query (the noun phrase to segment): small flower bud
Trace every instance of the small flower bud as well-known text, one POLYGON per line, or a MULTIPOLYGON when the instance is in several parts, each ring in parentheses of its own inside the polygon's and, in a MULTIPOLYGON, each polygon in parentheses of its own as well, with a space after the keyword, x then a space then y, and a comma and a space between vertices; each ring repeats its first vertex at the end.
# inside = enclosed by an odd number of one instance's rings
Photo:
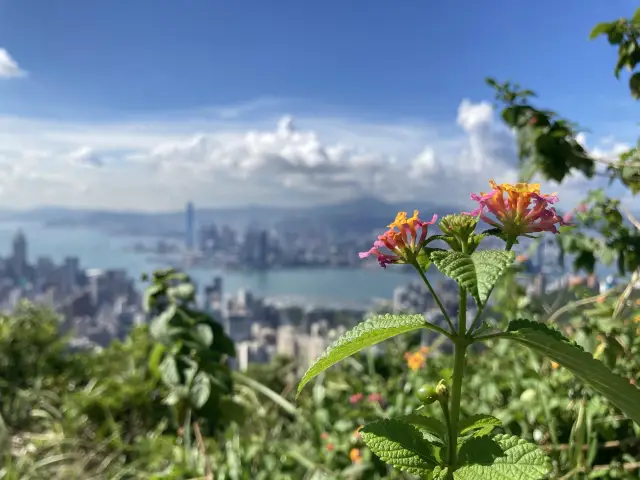
POLYGON ((419 401, 426 405, 433 404, 438 399, 438 395, 433 387, 428 385, 423 385, 425 386, 420 387, 416 393, 416 397, 417 397, 419 401))
POLYGON ((435 389, 436 393, 440 399, 444 399, 445 400, 449 398, 449 392, 448 388, 444 382, 444 380, 441 380, 438 384, 435 389))
POLYGON ((454 235, 458 235, 463 238, 467 238, 470 234, 474 232, 478 222, 478 218, 468 214, 456 214, 454 215, 448 215, 442 218, 439 225, 440 229, 446 234, 454 235))

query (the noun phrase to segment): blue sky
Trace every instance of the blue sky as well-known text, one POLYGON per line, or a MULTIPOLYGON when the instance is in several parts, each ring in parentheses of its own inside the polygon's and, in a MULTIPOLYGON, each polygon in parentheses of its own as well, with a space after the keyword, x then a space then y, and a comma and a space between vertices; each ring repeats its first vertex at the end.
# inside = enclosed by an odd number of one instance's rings
POLYGON ((6 83, 1 91, 5 108, 15 113, 87 116, 197 108, 209 105, 237 104, 265 97, 294 98, 365 114, 393 117, 428 115, 436 119, 451 118, 461 98, 484 99, 489 95, 483 80, 487 75, 515 79, 537 90, 547 103, 572 112, 587 124, 599 123, 596 112, 613 121, 615 109, 606 106, 628 100, 626 89, 610 75, 615 53, 604 41, 589 42, 586 37, 594 23, 633 13, 633 2, 620 0, 583 0, 520 2, 502 0, 438 2, 339 1, 307 2, 288 0, 267 1, 137 0, 84 1, 0 0, 0 42, 31 76, 26 81, 6 83))
MULTIPOLYGON (((0 0, 0 44, 27 74, 23 78, 0 79, 0 115, 38 124, 40 138, 51 137, 55 121, 66 122, 69 132, 92 125, 113 124, 143 119, 154 124, 154 136, 171 136, 165 131, 159 134, 157 121, 184 119, 198 124, 192 133, 226 130, 221 122, 242 119, 246 128, 264 128, 258 120, 291 113, 326 142, 344 142, 343 135, 318 127, 322 118, 326 127, 332 118, 351 122, 341 130, 346 135, 360 123, 418 129, 428 124, 441 144, 446 131, 452 141, 460 135, 460 104, 466 99, 476 103, 493 99, 483 78, 513 79, 539 92, 541 105, 551 107, 592 130, 596 140, 615 135, 617 141, 631 142, 638 129, 625 80, 617 81, 612 74, 616 53, 604 40, 588 41, 589 30, 598 22, 631 15, 637 5, 631 0, 579 0, 523 2, 500 0, 439 2, 416 0, 398 2, 357 0, 313 2, 294 1, 134 0, 86 1, 0 0), (201 125, 207 119, 218 123, 201 125)), ((123 159, 113 152, 137 152, 133 143, 92 145, 91 135, 68 142, 68 149, 90 152, 87 157, 109 152, 112 163, 123 159)), ((351 135, 357 148, 371 146, 379 136, 369 130, 364 141, 361 130, 351 135)), ((174 125, 176 137, 187 133, 178 125, 174 125)), ((380 149, 387 155, 396 155, 394 147, 380 149)))

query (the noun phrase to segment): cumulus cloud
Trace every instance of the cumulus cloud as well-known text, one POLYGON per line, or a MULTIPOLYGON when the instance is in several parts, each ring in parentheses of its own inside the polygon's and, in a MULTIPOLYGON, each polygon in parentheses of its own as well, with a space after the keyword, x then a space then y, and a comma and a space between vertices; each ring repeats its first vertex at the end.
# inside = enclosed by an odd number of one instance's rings
POLYGON ((25 76, 26 72, 20 68, 15 60, 11 56, 7 50, 3 48, 0 48, 0 78, 9 78, 25 76))
POLYGON ((69 156, 69 158, 73 164, 90 167, 100 167, 104 164, 103 160, 94 150, 89 147, 84 146, 72 152, 69 156))
MULTIPOLYGON (((332 202, 374 195, 389 202, 410 201, 420 205, 440 205, 470 207, 469 192, 487 190, 489 178, 511 182, 518 176, 514 135, 498 121, 490 104, 463 100, 459 106, 456 125, 440 126, 420 124, 374 124, 346 119, 291 117, 274 118, 268 127, 243 122, 200 124, 189 133, 182 122, 162 122, 138 124, 70 125, 0 117, 0 142, 5 150, 0 151, 0 202, 16 207, 50 204, 108 208, 177 209, 189 200, 211 206, 246 204, 303 205, 332 202), (22 145, 30 145, 30 151, 23 150, 22 145)), ((583 196, 585 187, 580 179, 560 186, 560 194, 571 203, 583 196)))

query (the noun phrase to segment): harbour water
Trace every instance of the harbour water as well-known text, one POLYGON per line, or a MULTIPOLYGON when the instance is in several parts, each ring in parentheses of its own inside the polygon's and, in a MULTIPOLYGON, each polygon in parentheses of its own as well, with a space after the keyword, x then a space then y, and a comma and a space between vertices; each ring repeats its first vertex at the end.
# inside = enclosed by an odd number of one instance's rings
MULTIPOLYGON (((260 297, 271 296, 308 299, 312 303, 367 304, 374 298, 391 298, 395 287, 406 284, 416 278, 409 273, 395 271, 391 268, 353 269, 321 268, 278 270, 259 272, 237 271, 225 271, 210 269, 194 269, 188 272, 200 286, 211 281, 214 276, 222 276, 226 293, 233 293, 240 289, 245 289, 260 297)), ((83 268, 113 268, 126 269, 131 277, 139 280, 141 275, 166 266, 160 263, 149 262, 145 255, 127 251, 126 247, 137 241, 144 240, 139 237, 110 236, 96 230, 85 228, 57 228, 45 227, 38 223, 0 223, 0 256, 10 255, 14 236, 20 228, 27 237, 29 262, 34 263, 38 256, 48 256, 58 263, 68 256, 78 257, 83 268)))

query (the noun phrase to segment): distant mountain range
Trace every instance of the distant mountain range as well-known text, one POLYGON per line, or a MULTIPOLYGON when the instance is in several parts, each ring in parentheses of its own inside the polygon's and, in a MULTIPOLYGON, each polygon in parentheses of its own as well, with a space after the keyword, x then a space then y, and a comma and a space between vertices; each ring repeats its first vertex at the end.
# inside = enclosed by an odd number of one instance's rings
MULTIPOLYGON (((411 214, 417 204, 391 204, 372 197, 364 197, 345 202, 307 207, 298 207, 250 206, 227 208, 203 208, 195 210, 196 224, 200 226, 213 223, 219 226, 226 225, 241 229, 251 225, 267 228, 272 227, 291 227, 296 230, 312 227, 337 232, 359 233, 383 228, 392 221, 398 211, 406 211, 411 214)), ((41 207, 22 211, 0 210, 0 221, 31 221, 40 222, 50 226, 81 227, 95 228, 113 234, 180 236, 184 235, 185 227, 185 211, 150 213, 146 212, 79 209, 60 207, 41 207)), ((442 205, 417 205, 423 219, 428 220, 435 213, 442 215, 459 211, 459 208, 442 205)))

